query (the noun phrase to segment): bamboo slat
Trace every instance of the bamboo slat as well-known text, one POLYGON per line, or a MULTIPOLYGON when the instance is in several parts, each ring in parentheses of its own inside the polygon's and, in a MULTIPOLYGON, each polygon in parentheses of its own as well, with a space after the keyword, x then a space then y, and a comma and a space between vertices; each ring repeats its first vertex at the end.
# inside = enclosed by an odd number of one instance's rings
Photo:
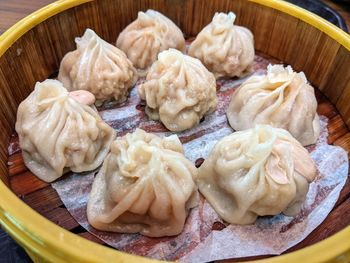
POLYGON ((103 241, 102 241, 93 235, 88 232, 81 232, 83 233, 78 233, 78 235, 85 238, 89 240, 100 244, 104 244, 103 241))
POLYGON ((23 173, 24 172, 28 169, 26 167, 24 164, 22 154, 21 152, 14 154, 9 156, 7 165, 8 163, 9 168, 8 170, 9 176, 12 176, 23 173))
POLYGON ((25 171, 25 172, 19 175, 14 176, 10 178, 10 186, 14 193, 18 195, 18 196, 22 196, 43 188, 47 186, 48 184, 42 181, 35 176, 30 172, 29 171, 25 171))
POLYGON ((336 201, 335 207, 337 207, 341 204, 347 199, 350 198, 350 177, 348 177, 348 178, 344 186, 344 187, 341 192, 337 202, 336 201))
POLYGON ((79 225, 75 219, 71 216, 67 209, 58 207, 48 212, 43 213, 44 216, 53 222, 68 230, 72 230, 77 227, 79 227, 79 225))
POLYGON ((330 98, 331 102, 335 104, 341 115, 344 119, 347 125, 349 126, 350 115, 348 117, 349 111, 348 98, 350 98, 349 94, 350 90, 350 69, 349 65, 350 61, 350 52, 343 47, 340 47, 330 69, 327 74, 327 78, 325 79, 324 83, 321 83, 320 88, 325 95, 330 98))
POLYGON ((43 213, 48 212, 63 205, 63 204, 61 200, 56 191, 50 185, 46 187, 38 190, 23 196, 22 199, 25 203, 32 207, 33 209, 42 214, 43 213))
POLYGON ((328 138, 328 142, 329 144, 333 144, 336 140, 348 133, 348 130, 345 124, 341 118, 340 115, 336 115, 336 116, 332 118, 329 120, 328 133, 329 133, 328 138))
POLYGON ((349 152, 350 146, 350 133, 346 133, 345 135, 334 141, 334 145, 336 145, 342 147, 349 152))

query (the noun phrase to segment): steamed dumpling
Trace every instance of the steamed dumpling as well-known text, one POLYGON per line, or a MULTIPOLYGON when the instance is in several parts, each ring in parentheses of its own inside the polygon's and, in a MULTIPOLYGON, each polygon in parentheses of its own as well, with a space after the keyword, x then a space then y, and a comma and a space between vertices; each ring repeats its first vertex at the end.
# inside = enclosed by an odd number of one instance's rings
POLYGON ((258 216, 275 215, 281 212, 292 217, 299 213, 308 191, 309 185, 314 179, 316 175, 316 167, 307 150, 286 131, 266 125, 257 125, 255 128, 234 133, 221 139, 199 169, 199 175, 197 181, 199 189, 221 218, 232 224, 249 224, 254 223, 258 216))
POLYGON ((147 70, 157 58, 157 55, 162 51, 172 48, 185 52, 185 40, 181 31, 171 20, 159 12, 152 10, 148 10, 144 12, 139 11, 137 19, 127 26, 120 34, 116 43, 117 47, 124 51, 137 69, 139 69, 139 74, 144 76, 147 72, 147 70))
POLYGON ((231 12, 227 14, 223 13, 216 13, 213 18, 211 23, 203 29, 189 47, 188 54, 201 60, 202 62, 217 78, 222 77, 227 77, 242 76, 254 60, 255 51, 254 50, 254 41, 253 36, 250 30, 244 27, 233 25, 236 17, 234 13, 231 12))
POLYGON ((317 112, 317 102, 315 96, 313 87, 308 82, 303 72, 297 73, 289 66, 285 68, 283 65, 269 65, 267 71, 267 75, 257 76, 253 76, 243 83, 232 96, 227 113, 228 120, 233 129, 238 130, 243 130, 254 127, 255 124, 267 124, 288 130, 303 146, 307 145, 314 144, 318 138, 320 133, 320 127, 319 118, 317 112))
POLYGON ((152 237, 170 236, 179 234, 182 230, 190 208, 196 206, 198 202, 198 193, 193 178, 197 175, 197 170, 191 162, 184 157, 182 145, 177 136, 173 135, 163 139, 155 135, 147 133, 143 130, 137 129, 136 131, 119 138, 112 143, 111 150, 103 164, 102 168, 94 180, 88 203, 87 212, 89 223, 98 230, 126 233, 138 233, 152 237))
POLYGON ((37 176, 41 179, 47 182, 53 181, 61 176, 70 170, 76 172, 82 172, 96 169, 103 161, 109 150, 110 145, 115 137, 115 131, 104 122, 102 120, 94 108, 80 103, 77 101, 92 101, 89 97, 79 96, 75 94, 71 97, 68 92, 58 80, 45 80, 44 82, 36 84, 34 90, 19 106, 17 114, 16 131, 19 137, 19 141, 25 165, 37 176))
POLYGON ((58 78, 69 91, 78 90, 87 90, 94 94, 98 101, 114 100, 120 103, 126 100, 130 89, 137 82, 137 75, 136 70, 130 61, 122 51, 102 39, 91 29, 87 29, 81 38, 76 38, 77 49, 66 54, 61 62, 58 78))
POLYGON ((154 120, 160 120, 170 131, 181 131, 197 126, 203 116, 215 110, 217 104, 216 83, 214 75, 205 68, 199 60, 185 55, 175 49, 170 49, 159 54, 158 59, 152 66, 146 78, 146 82, 139 86, 139 92, 141 99, 146 100, 146 112, 149 117, 154 120))

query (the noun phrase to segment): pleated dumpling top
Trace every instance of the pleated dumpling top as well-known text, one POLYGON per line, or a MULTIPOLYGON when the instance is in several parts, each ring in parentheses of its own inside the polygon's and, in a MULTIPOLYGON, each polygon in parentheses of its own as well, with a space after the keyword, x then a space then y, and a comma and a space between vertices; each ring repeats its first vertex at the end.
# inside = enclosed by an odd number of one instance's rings
POLYGON ((76 39, 77 49, 66 54, 61 62, 58 78, 69 91, 78 90, 87 90, 94 94, 97 100, 101 102, 105 101, 114 100, 119 103, 124 102, 127 98, 130 89, 136 82, 138 77, 136 71, 131 62, 127 57, 124 52, 100 38, 93 30, 87 29, 82 37, 76 39))

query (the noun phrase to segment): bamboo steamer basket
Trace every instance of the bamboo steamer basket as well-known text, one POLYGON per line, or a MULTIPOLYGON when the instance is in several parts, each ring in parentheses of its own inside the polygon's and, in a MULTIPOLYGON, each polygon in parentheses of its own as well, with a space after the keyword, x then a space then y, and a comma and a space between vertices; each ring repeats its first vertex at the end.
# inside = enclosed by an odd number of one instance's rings
MULTIPOLYGON (((237 15, 236 23, 248 27, 254 33, 256 50, 292 65, 295 70, 304 71, 309 80, 332 102, 341 116, 340 121, 345 128, 345 133, 334 143, 350 150, 350 134, 348 130, 350 123, 350 42, 350 36, 328 22, 309 12, 285 2, 274 0, 205 0, 98 0, 92 2, 88 0, 61 0, 41 9, 17 23, 0 37, 0 131, 0 224, 28 253, 35 262, 149 262, 149 259, 131 255, 91 242, 60 227, 37 213, 18 198, 12 191, 7 166, 8 157, 7 148, 14 127, 18 105, 32 90, 36 81, 42 81, 58 69, 60 61, 65 53, 75 48, 73 38, 81 35, 87 27, 94 29, 100 36, 113 43, 123 28, 136 18, 138 11, 150 8, 158 10, 172 19, 183 31, 187 37, 195 36, 211 19, 216 11, 234 11, 237 15)), ((288 254, 263 260, 260 262, 350 262, 350 225, 337 233, 315 244, 288 254)), ((348 187, 345 193, 348 199, 350 191, 348 187)))

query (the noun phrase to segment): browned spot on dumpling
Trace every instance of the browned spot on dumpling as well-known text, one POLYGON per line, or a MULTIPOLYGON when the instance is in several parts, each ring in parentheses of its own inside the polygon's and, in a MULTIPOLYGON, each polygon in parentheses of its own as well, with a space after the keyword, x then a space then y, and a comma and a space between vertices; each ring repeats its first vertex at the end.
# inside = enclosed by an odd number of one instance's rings
POLYGON ((140 111, 144 111, 145 109, 145 107, 146 105, 144 101, 140 101, 140 103, 136 105, 136 109, 140 111))
POLYGON ((201 166, 205 159, 203 158, 198 158, 195 162, 196 169, 197 168, 199 168, 201 166))
POLYGON ((220 222, 216 221, 217 222, 214 222, 212 226, 212 230, 220 231, 226 228, 226 225, 220 222))

